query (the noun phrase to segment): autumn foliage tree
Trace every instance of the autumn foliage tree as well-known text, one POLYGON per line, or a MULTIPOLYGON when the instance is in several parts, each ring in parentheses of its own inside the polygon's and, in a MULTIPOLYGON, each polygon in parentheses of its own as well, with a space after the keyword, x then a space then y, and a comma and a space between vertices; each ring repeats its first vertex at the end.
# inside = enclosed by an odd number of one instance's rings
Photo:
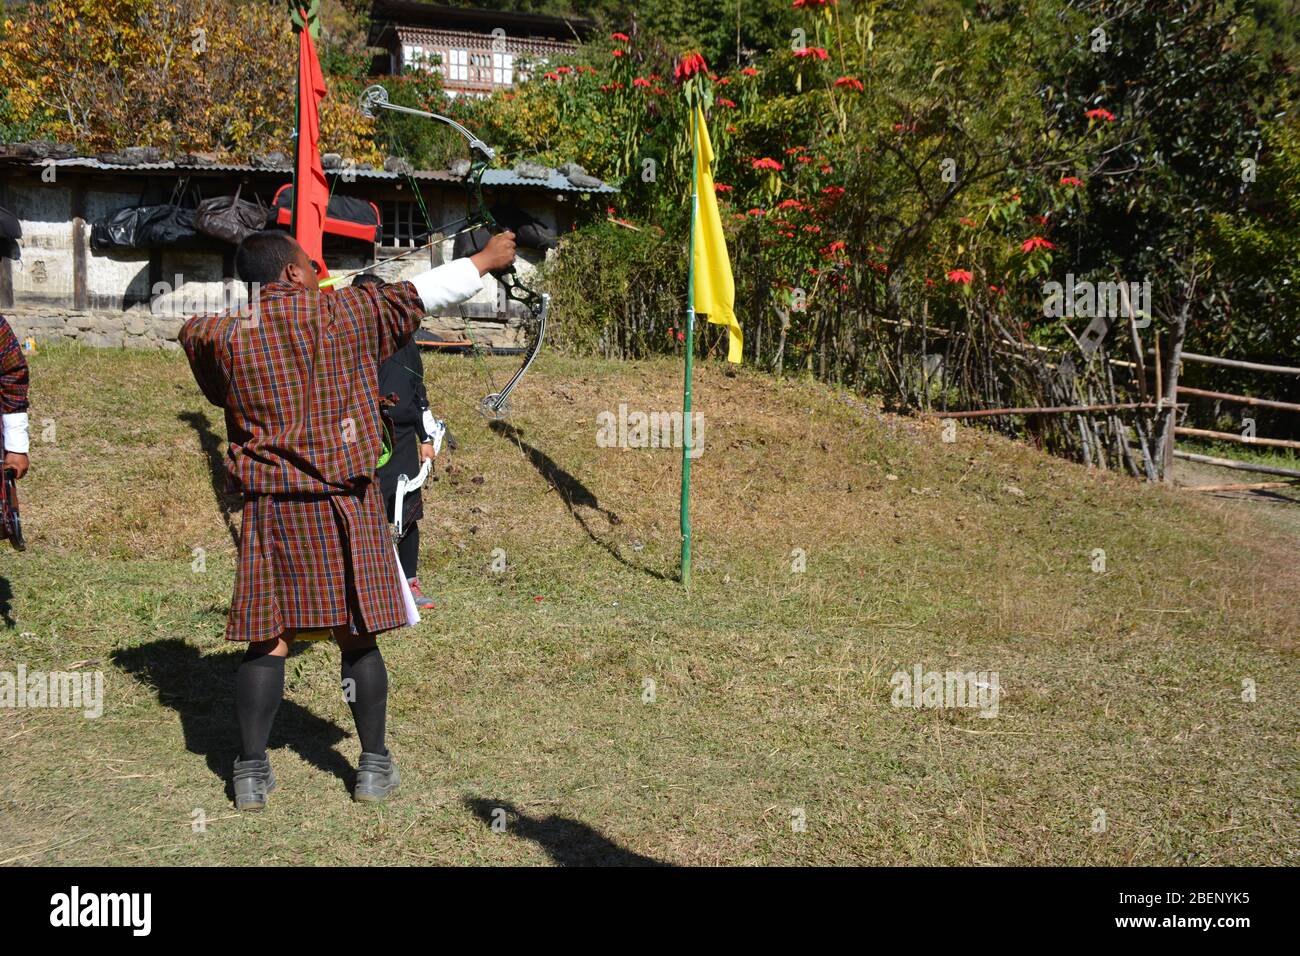
MULTIPOLYGON (((290 150, 293 125, 296 46, 287 12, 279 5, 241 3, 236 0, 54 0, 29 6, 5 20, 0 45, 0 71, 6 78, 6 123, 94 152, 136 145, 157 146, 169 155, 207 150, 239 158, 273 149, 290 150)), ((373 158, 369 124, 356 112, 354 96, 346 106, 328 100, 322 118, 324 147, 360 158, 373 158)))

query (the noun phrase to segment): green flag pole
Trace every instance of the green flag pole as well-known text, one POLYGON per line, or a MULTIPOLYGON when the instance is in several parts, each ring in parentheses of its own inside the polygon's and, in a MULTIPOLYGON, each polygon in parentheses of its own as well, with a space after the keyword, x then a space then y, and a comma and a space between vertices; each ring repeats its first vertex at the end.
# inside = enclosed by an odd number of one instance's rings
POLYGON ((688 97, 691 113, 692 170, 690 236, 688 247, 687 305, 686 314, 684 387, 683 398, 683 443, 680 515, 681 549, 680 580, 689 593, 691 581, 691 530, 689 508, 691 453, 693 444, 692 419, 693 336, 695 317, 694 274, 694 238, 699 199, 697 189, 698 137, 698 116, 693 97, 688 97))

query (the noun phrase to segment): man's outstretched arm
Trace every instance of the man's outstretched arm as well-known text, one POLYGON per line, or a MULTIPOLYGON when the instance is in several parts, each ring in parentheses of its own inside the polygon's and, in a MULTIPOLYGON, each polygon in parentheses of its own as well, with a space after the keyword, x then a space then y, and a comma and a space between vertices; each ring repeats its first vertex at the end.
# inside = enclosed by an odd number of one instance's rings
POLYGON ((377 311, 378 361, 384 361, 418 328, 423 315, 464 302, 482 291, 481 276, 487 272, 501 269, 513 264, 515 255, 515 236, 508 232, 493 236, 485 248, 474 256, 453 261, 419 274, 408 281, 379 286, 351 286, 335 293, 346 307, 355 309, 368 307, 377 311))

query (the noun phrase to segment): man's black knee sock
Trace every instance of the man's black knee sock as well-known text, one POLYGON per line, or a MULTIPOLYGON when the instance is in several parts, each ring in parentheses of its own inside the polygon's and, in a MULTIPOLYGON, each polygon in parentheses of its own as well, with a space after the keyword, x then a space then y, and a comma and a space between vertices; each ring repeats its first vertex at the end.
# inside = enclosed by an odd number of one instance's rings
POLYGON ((345 697, 351 709, 363 752, 386 755, 385 732, 388 679, 384 661, 378 647, 371 647, 343 651, 341 673, 345 697))
POLYGON ((284 687, 285 658, 266 654, 254 654, 250 649, 237 669, 235 684, 236 708, 241 734, 241 760, 266 759, 266 749, 272 725, 282 699, 284 687))

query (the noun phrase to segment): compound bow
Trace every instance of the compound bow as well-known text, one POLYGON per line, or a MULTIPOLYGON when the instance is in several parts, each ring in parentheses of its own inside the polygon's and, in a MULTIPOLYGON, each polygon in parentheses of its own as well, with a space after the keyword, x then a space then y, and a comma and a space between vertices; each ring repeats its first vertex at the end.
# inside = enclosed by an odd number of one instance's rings
MULTIPOLYGON (((434 227, 422 202, 421 206, 431 242, 447 238, 447 229, 454 225, 459 227, 452 235, 484 227, 495 233, 503 230, 488 208, 483 196, 482 178, 495 156, 495 151, 458 122, 443 115, 390 103, 387 89, 380 85, 372 85, 361 94, 359 108, 364 115, 375 118, 382 109, 433 120, 449 126, 466 139, 471 151, 470 168, 464 180, 473 200, 468 215, 442 227, 434 227)), ((481 400, 479 407, 482 413, 496 420, 510 414, 509 396, 537 357, 544 339, 550 296, 530 288, 521 280, 513 264, 501 274, 495 274, 505 291, 506 299, 519 302, 527 312, 527 342, 521 364, 502 389, 492 391, 481 400)), ((420 196, 418 184, 408 170, 406 175, 416 196, 420 196)), ((392 258, 402 258, 408 251, 392 258)))

